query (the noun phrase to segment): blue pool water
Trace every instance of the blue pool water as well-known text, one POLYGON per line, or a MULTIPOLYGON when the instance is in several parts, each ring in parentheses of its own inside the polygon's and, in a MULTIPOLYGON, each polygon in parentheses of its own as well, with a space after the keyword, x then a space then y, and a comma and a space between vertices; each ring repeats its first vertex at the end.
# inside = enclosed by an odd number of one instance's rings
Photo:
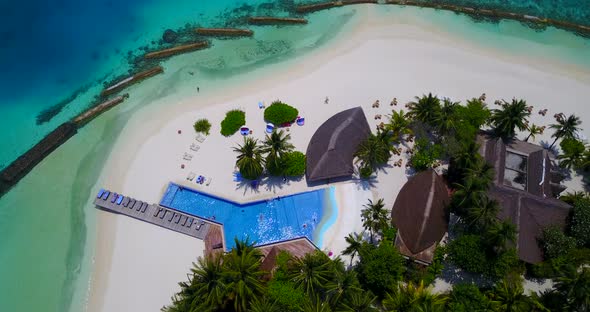
POLYGON ((171 208, 199 217, 211 220, 223 224, 226 248, 231 249, 234 245, 234 238, 243 239, 248 238, 250 242, 260 245, 305 236, 315 243, 321 242, 322 224, 329 225, 322 218, 331 218, 331 203, 329 189, 323 189, 267 200, 248 203, 243 205, 210 195, 182 187, 174 183, 170 183, 159 205, 171 208))

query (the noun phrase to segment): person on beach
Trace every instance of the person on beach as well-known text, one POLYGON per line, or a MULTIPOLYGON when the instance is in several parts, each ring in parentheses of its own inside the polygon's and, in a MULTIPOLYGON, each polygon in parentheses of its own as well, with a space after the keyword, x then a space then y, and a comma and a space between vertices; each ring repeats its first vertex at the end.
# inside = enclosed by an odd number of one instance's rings
POLYGON ((324 104, 328 104, 329 100, 330 99, 326 96, 324 103, 324 104))
POLYGON ((197 91, 199 94, 200 90, 200 89, 197 85, 197 91))

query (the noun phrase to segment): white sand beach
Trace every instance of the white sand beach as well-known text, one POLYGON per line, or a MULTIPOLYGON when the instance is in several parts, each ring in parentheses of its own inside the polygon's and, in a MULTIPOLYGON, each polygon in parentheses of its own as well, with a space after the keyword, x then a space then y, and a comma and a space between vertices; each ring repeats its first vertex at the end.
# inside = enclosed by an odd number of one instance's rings
MULTIPOLYGON (((264 183, 257 193, 232 181, 235 159, 231 148, 243 141, 239 133, 227 138, 219 135, 220 123, 226 111, 240 107, 246 112, 247 125, 253 130, 253 137, 263 140, 265 123, 257 103, 262 100, 266 105, 277 99, 295 106, 306 120, 305 126, 292 126, 289 132, 297 150, 304 152, 313 133, 330 116, 347 108, 362 106, 372 128, 385 119, 392 109, 401 110, 414 96, 429 92, 461 101, 486 93, 491 109, 495 99, 523 98, 535 108, 530 120, 537 125, 551 124, 555 113, 575 114, 590 124, 590 109, 580 101, 590 98, 590 73, 567 64, 534 57, 525 58, 481 47, 418 18, 392 18, 372 6, 357 6, 353 29, 339 35, 329 43, 315 51, 282 64, 274 64, 247 74, 258 79, 247 79, 243 73, 226 80, 227 87, 217 91, 196 93, 179 101, 171 101, 166 97, 136 112, 125 126, 100 177, 101 185, 142 200, 158 203, 169 181, 187 185, 186 176, 190 171, 213 179, 209 186, 190 183, 191 187, 240 202, 300 192, 309 189, 305 181, 290 181, 283 185, 271 187, 264 183), (199 118, 208 118, 212 123, 211 134, 195 153, 188 148, 192 143, 196 143, 193 122, 199 118), (181 156, 186 152, 194 154, 192 161, 184 161, 181 156), (392 108, 389 103, 395 96, 400 104, 392 108), (544 118, 537 111, 544 108, 549 110, 544 118), (381 103, 379 108, 370 107, 377 99, 381 103), (375 120, 375 114, 383 114, 383 120, 375 120), (324 104, 324 98, 329 96, 329 104, 324 104)), ((99 215, 98 238, 94 272, 91 280, 87 311, 156 311, 167 304, 197 257, 203 254, 204 244, 198 240, 125 217, 100 211, 99 215)), ((325 234, 323 249, 339 253, 345 246, 344 235, 361 231, 360 211, 368 199, 384 198, 387 207, 391 207, 397 194, 407 179, 404 159, 402 168, 392 166, 379 173, 372 187, 356 181, 336 185, 339 211, 337 221, 325 234)), ((539 43, 519 39, 531 50, 542 48, 539 43)), ((551 142, 551 131, 547 131, 535 141, 551 142)), ((579 180, 574 179, 567 184, 573 189, 580 189, 579 180)), ((585 124, 584 136, 590 137, 590 126, 585 124)), ((390 163, 398 160, 400 156, 393 156, 390 163)))

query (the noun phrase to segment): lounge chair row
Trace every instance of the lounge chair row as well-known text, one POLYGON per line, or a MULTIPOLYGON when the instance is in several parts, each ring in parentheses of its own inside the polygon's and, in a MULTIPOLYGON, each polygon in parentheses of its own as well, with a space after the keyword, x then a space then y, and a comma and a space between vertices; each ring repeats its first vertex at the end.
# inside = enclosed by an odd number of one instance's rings
POLYGON ((154 211, 153 217, 156 217, 164 220, 164 219, 170 223, 174 222, 175 224, 179 224, 184 227, 186 227, 190 229, 194 222, 195 225, 195 231, 199 231, 204 224, 205 226, 205 222, 196 218, 184 215, 162 207, 158 207, 158 209, 154 211))
POLYGON ((116 193, 112 193, 108 190, 100 189, 96 197, 105 201, 110 200, 111 204, 115 204, 114 205, 128 208, 132 210, 134 209, 139 212, 145 213, 149 204, 145 202, 136 200, 132 198, 116 193))

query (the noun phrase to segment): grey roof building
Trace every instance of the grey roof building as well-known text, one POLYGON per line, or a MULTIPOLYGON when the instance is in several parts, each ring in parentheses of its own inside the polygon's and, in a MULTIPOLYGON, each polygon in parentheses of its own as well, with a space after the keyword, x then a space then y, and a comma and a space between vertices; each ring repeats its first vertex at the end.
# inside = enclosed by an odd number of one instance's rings
POLYGON ((530 263, 537 263, 543 261, 543 254, 537 242, 544 228, 551 225, 564 226, 571 207, 564 202, 555 198, 566 188, 559 183, 564 178, 555 168, 549 152, 541 146, 517 140, 505 144, 502 140, 485 135, 479 135, 477 140, 480 145, 480 153, 489 164, 493 165, 495 172, 494 181, 488 195, 499 202, 502 208, 498 217, 504 220, 508 219, 516 225, 518 234, 516 244, 520 260, 530 263))
POLYGON ((354 170, 353 163, 354 155, 359 144, 368 138, 371 132, 370 128, 365 115, 361 107, 356 107, 338 113, 331 117, 318 128, 311 139, 306 152, 307 160, 306 177, 308 182, 313 182, 335 178, 340 178, 353 175, 354 170))

